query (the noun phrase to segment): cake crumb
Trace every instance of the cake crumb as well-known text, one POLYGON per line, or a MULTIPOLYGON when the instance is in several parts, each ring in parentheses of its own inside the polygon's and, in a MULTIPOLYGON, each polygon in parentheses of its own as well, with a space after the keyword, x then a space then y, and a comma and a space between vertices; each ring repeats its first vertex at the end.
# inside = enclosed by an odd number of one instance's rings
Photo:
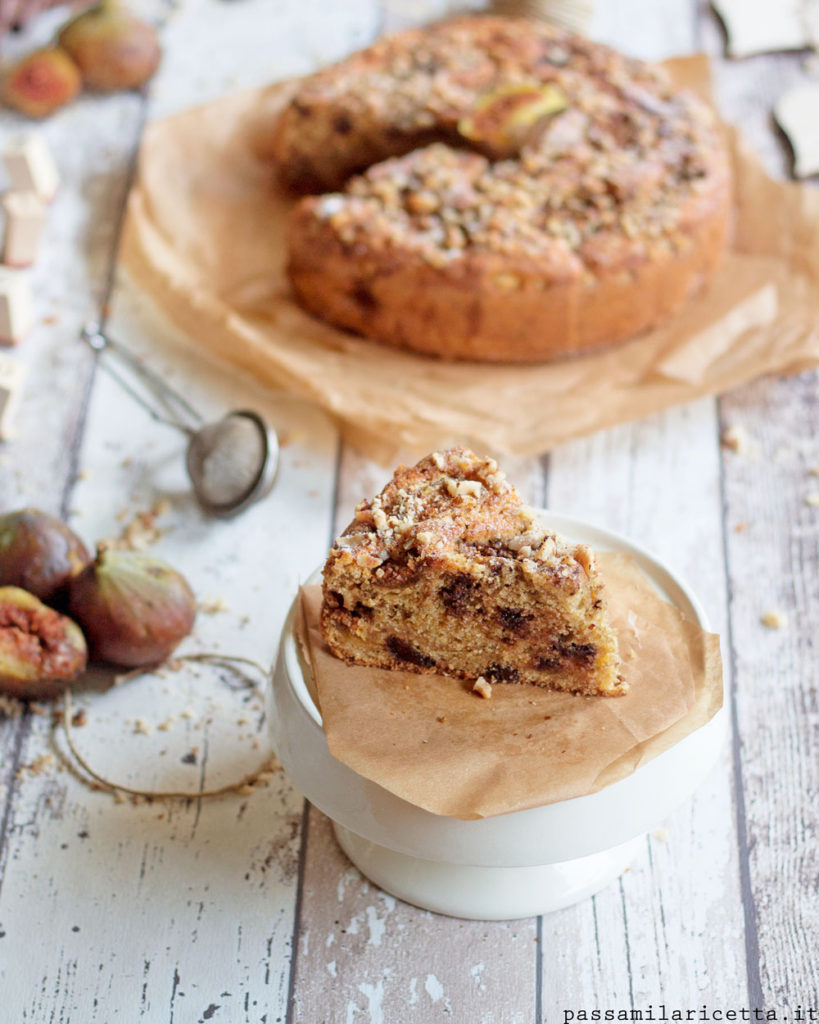
POLYGON ((805 502, 808 506, 815 507, 819 507, 819 492, 809 492, 805 497, 805 502))
POLYGON ((134 727, 133 731, 135 734, 150 735, 153 731, 153 725, 144 718, 137 718, 134 723, 134 727))
POLYGON ((661 827, 656 829, 653 834, 656 839, 662 842, 668 842, 669 838, 669 833, 665 827, 661 827))
POLYGON ((730 425, 722 432, 721 439, 722 446, 738 454, 747 454, 751 449, 750 439, 749 436, 743 427, 736 425, 730 425))
POLYGON ((0 716, 11 719, 21 717, 25 709, 24 703, 13 697, 2 694, 0 694, 0 716))
POLYGON ((782 629, 786 627, 788 623, 787 617, 785 613, 778 610, 771 609, 765 612, 761 617, 762 624, 768 628, 773 629, 782 629))
POLYGON ((39 755, 31 762, 21 767, 16 774, 16 779, 21 779, 26 776, 35 777, 53 773, 57 766, 57 760, 54 754, 46 752, 39 755))
MULTIPOLYGON (((126 525, 117 539, 112 542, 112 546, 123 550, 140 551, 145 550, 159 540, 167 531, 157 526, 157 519, 167 515, 171 508, 169 501, 162 497, 156 501, 151 508, 137 513, 133 519, 126 525)), ((126 510, 121 522, 129 515, 126 510)))
POLYGON ((472 692, 477 694, 484 699, 490 699, 492 695, 492 685, 482 676, 476 680, 472 690, 472 692))

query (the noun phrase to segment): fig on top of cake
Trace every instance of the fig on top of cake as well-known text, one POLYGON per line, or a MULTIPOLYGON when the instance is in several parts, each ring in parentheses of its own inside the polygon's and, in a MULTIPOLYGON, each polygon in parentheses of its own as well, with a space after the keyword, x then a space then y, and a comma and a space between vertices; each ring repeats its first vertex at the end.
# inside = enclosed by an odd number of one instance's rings
POLYGON ((549 531, 523 501, 495 462, 460 447, 432 453, 413 467, 400 467, 379 495, 358 505, 352 522, 334 544, 325 565, 320 628, 331 652, 348 663, 496 682, 527 683, 584 694, 620 695, 625 692, 615 634, 608 621, 604 586, 591 549, 570 542, 549 531))

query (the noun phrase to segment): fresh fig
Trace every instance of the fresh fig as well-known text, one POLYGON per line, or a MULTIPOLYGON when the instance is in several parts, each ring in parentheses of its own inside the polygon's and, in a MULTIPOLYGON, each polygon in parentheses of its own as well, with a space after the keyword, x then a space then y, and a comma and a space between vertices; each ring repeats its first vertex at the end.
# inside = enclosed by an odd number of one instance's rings
POLYGON ((82 82, 80 70, 68 53, 58 47, 48 47, 34 51, 14 64, 4 76, 2 86, 2 100, 8 106, 34 118, 43 118, 65 105, 75 98, 81 90, 82 82))
POLYGON ((70 579, 81 571, 92 559, 81 539, 60 519, 39 510, 28 508, 0 516, 0 586, 11 585, 20 587, 47 603, 56 601, 70 579))
POLYGON ((137 667, 156 664, 167 658, 192 628, 196 611, 194 595, 184 577, 165 563, 145 553, 117 550, 100 544, 96 559, 71 581, 69 591, 69 610, 83 628, 95 659, 126 667, 137 667))
POLYGON ((85 86, 95 90, 109 92, 139 87, 153 76, 160 62, 161 52, 157 33, 152 26, 128 13, 112 0, 103 0, 99 5, 69 21, 59 34, 58 42, 71 56, 79 66, 85 86))
POLYGON ((473 111, 458 123, 458 132, 491 157, 501 158, 517 154, 538 125, 565 109, 569 103, 563 93, 553 84, 521 84, 503 86, 478 98, 473 111))
POLYGON ((87 661, 87 646, 81 630, 72 620, 48 607, 27 591, 13 586, 0 587, 0 691, 20 699, 47 699, 57 696, 85 668, 87 661))

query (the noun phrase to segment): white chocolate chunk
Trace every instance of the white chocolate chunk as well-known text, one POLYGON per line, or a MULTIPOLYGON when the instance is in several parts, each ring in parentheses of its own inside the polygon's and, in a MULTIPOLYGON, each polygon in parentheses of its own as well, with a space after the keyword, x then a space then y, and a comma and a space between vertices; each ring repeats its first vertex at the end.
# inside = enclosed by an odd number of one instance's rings
POLYGON ((21 398, 25 367, 10 356, 0 354, 0 440, 9 440, 13 435, 13 420, 21 398))
POLYGON ((23 192, 13 191, 2 196, 2 203, 5 214, 5 231, 3 245, 2 261, 6 266, 19 267, 29 266, 35 262, 46 221, 46 204, 35 192, 23 192))
POLYGON ((0 267, 0 344, 17 344, 31 327, 33 322, 33 301, 30 283, 25 273, 19 270, 0 267))
POLYGON ((11 183, 11 188, 16 191, 34 191, 46 202, 50 202, 56 194, 60 181, 55 163, 43 135, 38 132, 29 133, 9 139, 3 147, 3 158, 11 183))
POLYGON ((794 173, 798 177, 804 177, 819 173, 819 82, 811 82, 795 87, 786 92, 778 101, 774 110, 776 120, 789 139, 795 155, 794 173))
POLYGON ((728 55, 737 58, 758 54, 786 50, 803 49, 810 45, 806 21, 803 15, 804 0, 781 0, 775 3, 770 0, 712 0, 712 4, 724 23, 728 37, 728 55))

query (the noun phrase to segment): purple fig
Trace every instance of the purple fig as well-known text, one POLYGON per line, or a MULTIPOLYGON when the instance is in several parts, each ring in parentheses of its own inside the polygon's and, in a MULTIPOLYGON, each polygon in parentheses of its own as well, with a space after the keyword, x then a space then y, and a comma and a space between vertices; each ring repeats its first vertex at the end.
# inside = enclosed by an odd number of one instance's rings
POLYGON ((58 42, 78 64, 85 86, 98 91, 109 92, 140 87, 153 75, 160 63, 161 52, 157 33, 152 26, 128 13, 112 0, 104 0, 99 5, 69 21, 58 35, 58 42))
POLYGON ((87 647, 81 630, 72 620, 48 607, 31 594, 17 587, 0 587, 0 691, 20 699, 48 699, 57 696, 85 668, 87 660, 87 647))
POLYGON ((57 600, 66 584, 90 562, 91 556, 80 538, 60 519, 36 509, 24 509, 0 516, 0 586, 13 585, 24 589, 47 603, 57 600))
POLYGON ((73 59, 60 48, 48 47, 34 51, 12 65, 3 78, 2 89, 2 100, 8 106, 34 118, 43 118, 73 100, 81 90, 82 81, 79 69, 73 59))
POLYGON ((100 544, 96 559, 71 581, 69 593, 69 611, 82 626, 95 659, 126 667, 137 667, 157 664, 167 658, 192 628, 196 611, 195 598, 186 580, 167 564, 145 553, 121 551, 100 544))

